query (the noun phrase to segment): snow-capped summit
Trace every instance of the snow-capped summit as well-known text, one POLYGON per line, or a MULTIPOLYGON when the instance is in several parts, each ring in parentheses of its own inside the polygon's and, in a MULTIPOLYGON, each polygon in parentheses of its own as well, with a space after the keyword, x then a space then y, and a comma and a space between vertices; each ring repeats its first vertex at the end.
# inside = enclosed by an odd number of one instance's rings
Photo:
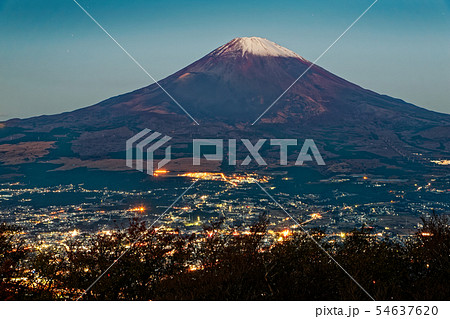
POLYGON ((304 58, 294 52, 275 43, 264 38, 256 37, 242 37, 234 39, 222 46, 218 48, 209 54, 211 56, 239 56, 243 57, 247 55, 265 56, 280 57, 288 57, 299 58, 306 61, 304 58))

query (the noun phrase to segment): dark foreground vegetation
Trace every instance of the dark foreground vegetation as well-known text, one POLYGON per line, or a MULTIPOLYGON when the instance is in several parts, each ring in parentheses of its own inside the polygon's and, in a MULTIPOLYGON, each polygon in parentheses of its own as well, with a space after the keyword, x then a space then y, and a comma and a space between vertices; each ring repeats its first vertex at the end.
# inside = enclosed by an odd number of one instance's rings
MULTIPOLYGON (((62 246, 43 248, 37 243, 29 248, 21 238, 20 230, 10 225, 0 225, 0 300, 59 300, 76 299, 116 260, 122 256, 96 284, 83 296, 83 300, 365 300, 370 299, 313 241, 300 231, 271 246, 264 241, 267 222, 262 218, 247 234, 238 234, 233 230, 220 230, 220 223, 206 227, 203 233, 186 237, 181 236, 178 232, 164 232, 147 229, 144 223, 133 220, 127 229, 120 229, 88 239, 75 239, 62 246)), ((372 235, 368 229, 355 230, 342 241, 332 242, 320 230, 312 231, 312 235, 349 274, 377 300, 448 300, 450 296, 450 265, 449 261, 450 231, 448 217, 435 215, 423 221, 423 227, 415 235, 402 242, 372 235)))

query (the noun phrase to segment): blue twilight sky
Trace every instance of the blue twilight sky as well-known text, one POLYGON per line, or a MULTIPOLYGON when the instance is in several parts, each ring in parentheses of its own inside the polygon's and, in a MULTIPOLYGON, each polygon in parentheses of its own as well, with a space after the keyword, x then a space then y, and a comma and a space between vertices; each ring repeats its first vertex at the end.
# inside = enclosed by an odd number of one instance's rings
MULTIPOLYGON (((264 37, 290 49, 312 61, 318 57, 374 0, 239 1, 111 0, 77 0, 157 79, 161 79, 194 61, 237 36, 257 36, 264 37)), ((0 120, 63 112, 96 103, 104 99, 148 85, 152 82, 71 0, 0 0, 0 120)), ((387 94, 436 111, 450 113, 450 0, 380 0, 317 64, 350 81, 380 93, 387 94)))

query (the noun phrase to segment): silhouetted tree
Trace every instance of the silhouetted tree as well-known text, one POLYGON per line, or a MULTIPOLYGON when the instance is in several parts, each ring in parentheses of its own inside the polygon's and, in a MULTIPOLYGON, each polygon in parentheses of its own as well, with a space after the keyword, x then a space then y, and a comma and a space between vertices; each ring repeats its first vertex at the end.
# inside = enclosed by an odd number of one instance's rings
MULTIPOLYGON (((221 221, 205 225, 202 232, 184 236, 177 230, 165 231, 147 227, 144 222, 132 220, 129 227, 95 235, 88 238, 79 237, 62 246, 36 251, 31 259, 29 275, 33 290, 20 298, 37 299, 76 299, 100 276, 108 270, 84 296, 84 300, 330 300, 365 300, 370 299, 349 276, 350 275, 371 295, 378 300, 424 300, 448 299, 450 295, 448 282, 449 274, 450 234, 448 217, 433 215, 423 221, 423 225, 416 235, 404 241, 377 236, 367 227, 350 232, 344 239, 328 237, 323 230, 313 229, 306 233, 301 228, 281 238, 275 243, 268 241, 267 219, 264 215, 248 229, 228 227, 221 221), (339 263, 348 273, 344 272, 332 259, 339 263)), ((8 256, 16 251, 10 240, 1 239, 6 252, 6 260, 12 259, 19 265, 25 255, 8 256)), ((2 278, 13 278, 19 275, 11 270, 20 268, 8 266, 2 278)), ((3 290, 11 294, 12 280, 3 280, 3 290)))
POLYGON ((16 226, 1 223, 0 226, 0 299, 5 300, 23 299, 26 293, 26 290, 24 286, 20 285, 20 281, 23 276, 24 271, 23 266, 25 258, 27 255, 27 249, 24 244, 24 240, 20 236, 21 229, 16 226))

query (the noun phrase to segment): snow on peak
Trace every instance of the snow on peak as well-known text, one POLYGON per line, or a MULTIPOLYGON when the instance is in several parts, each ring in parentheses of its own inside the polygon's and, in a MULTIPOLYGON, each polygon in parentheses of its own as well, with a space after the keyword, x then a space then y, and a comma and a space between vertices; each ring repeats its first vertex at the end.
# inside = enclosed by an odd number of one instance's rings
POLYGON ((240 38, 236 38, 222 46, 213 51, 210 55, 217 56, 244 56, 248 55, 281 57, 290 57, 299 58, 303 60, 303 58, 294 52, 275 43, 264 38, 256 37, 242 37, 240 38))

